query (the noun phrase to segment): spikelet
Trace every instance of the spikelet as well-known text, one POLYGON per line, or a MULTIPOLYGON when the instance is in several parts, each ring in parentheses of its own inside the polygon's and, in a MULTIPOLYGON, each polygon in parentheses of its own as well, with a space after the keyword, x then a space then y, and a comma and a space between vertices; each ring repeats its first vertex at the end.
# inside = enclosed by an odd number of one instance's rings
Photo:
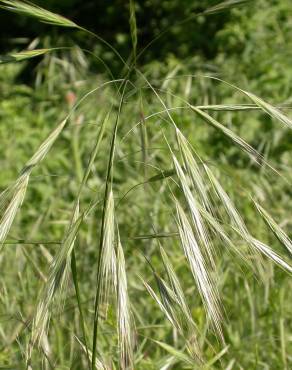
POLYGON ((99 273, 98 277, 99 281, 98 283, 100 287, 99 294, 99 305, 105 305, 105 315, 107 312, 108 298, 110 292, 116 289, 117 282, 116 269, 116 255, 114 247, 115 238, 114 235, 115 228, 114 211, 114 200, 112 190, 111 190, 108 198, 107 205, 105 211, 105 223, 102 244, 99 273))
POLYGON ((130 6, 130 20, 129 18, 130 24, 130 28, 132 43, 134 59, 134 61, 136 60, 137 46, 137 26, 136 21, 135 6, 135 2, 134 0, 130 0, 129 4, 130 6))
MULTIPOLYGON (((98 370, 110 370, 110 368, 104 364, 102 360, 96 357, 95 360, 95 369, 98 370)), ((92 360, 92 352, 87 348, 86 347, 79 338, 75 336, 76 339, 79 344, 86 355, 88 353, 90 361, 92 360)))
POLYGON ((190 189, 185 175, 176 157, 173 154, 173 161, 178 178, 179 178, 184 195, 191 213, 193 223, 200 243, 204 248, 204 252, 208 257, 209 260, 213 267, 215 267, 212 244, 211 244, 208 232, 198 209, 198 201, 194 197, 190 189))
POLYGON ((5 208, 2 216, 0 222, 0 251, 2 248, 4 242, 11 227, 15 217, 18 209, 20 208, 25 196, 29 178, 29 174, 22 174, 16 182, 8 191, 2 193, 0 197, 1 201, 1 208, 5 208))
POLYGON ((148 292, 156 302, 161 310, 165 315, 170 322, 173 327, 179 330, 180 330, 180 326, 178 322, 172 317, 172 312, 168 312, 170 311, 167 309, 154 291, 149 284, 140 277, 141 280, 148 292))
POLYGON ((193 276, 195 280, 204 305, 214 327, 220 338, 224 341, 221 326, 221 315, 219 301, 219 295, 216 287, 212 279, 211 274, 208 270, 208 266, 201 251, 198 243, 194 235, 190 224, 186 215, 176 199, 175 203, 177 211, 177 220, 179 233, 182 247, 191 269, 193 276))
POLYGON ((57 26, 79 28, 76 24, 70 20, 64 17, 44 9, 36 5, 27 2, 15 0, 0 0, 0 7, 14 12, 20 14, 32 17, 38 19, 39 21, 57 26))
POLYGON ((238 89, 251 99, 254 103, 269 115, 273 118, 277 119, 290 129, 292 129, 292 120, 281 112, 281 111, 272 105, 263 100, 252 93, 246 91, 241 89, 237 88, 238 89))
POLYGON ((199 206, 199 210, 202 216, 210 226, 217 237, 220 236, 221 238, 230 249, 237 254, 251 267, 253 267, 253 266, 250 262, 247 257, 232 241, 226 233, 223 227, 219 221, 218 221, 209 213, 202 207, 199 206))
MULTIPOLYGON (((186 170, 190 178, 195 189, 196 189, 205 208, 209 210, 212 209, 207 193, 206 185, 204 184, 204 180, 199 166, 192 152, 190 145, 184 136, 177 127, 176 133, 178 144, 183 160, 184 167, 186 170)), ((201 163, 203 162, 199 159, 201 163)))
POLYGON ((68 275, 72 251, 74 247, 75 240, 81 224, 83 220, 83 215, 78 217, 79 206, 77 207, 74 216, 73 224, 67 232, 65 238, 51 264, 48 278, 41 295, 36 309, 32 325, 31 336, 27 351, 27 363, 29 363, 31 358, 33 348, 35 344, 39 344, 48 327, 50 316, 50 309, 56 294, 59 291, 63 288, 68 278, 68 275))
POLYGON ((160 251, 165 269, 169 280, 171 285, 171 289, 177 303, 177 307, 182 318, 181 320, 182 322, 181 326, 187 328, 187 345, 188 349, 192 356, 202 361, 202 355, 197 339, 198 329, 191 315, 191 313, 186 301, 184 293, 174 269, 173 265, 171 264, 170 260, 162 246, 160 246, 160 251))
POLYGON ((280 121, 281 122, 286 126, 291 129, 292 127, 292 120, 284 114, 276 107, 266 102, 266 101, 252 93, 242 89, 237 86, 230 83, 226 81, 216 77, 204 76, 221 82, 233 88, 247 96, 248 98, 252 100, 254 104, 273 118, 280 121))
MULTIPOLYGON (((212 172, 206 164, 204 164, 204 167, 211 183, 215 191, 231 221, 231 222, 240 232, 241 237, 247 241, 248 241, 248 245, 252 253, 260 257, 258 249, 254 245, 251 241, 252 240, 252 236, 248 230, 246 226, 244 221, 230 198, 212 172)), ((247 262, 249 261, 240 250, 236 248, 235 251, 247 262)), ((228 241, 225 237, 224 240, 228 241)))
POLYGON ((223 125, 212 117, 209 114, 194 106, 190 106, 193 111, 195 112, 207 122, 222 132, 222 133, 228 137, 243 150, 257 163, 259 164, 264 163, 271 168, 271 166, 265 161, 264 157, 249 144, 231 130, 223 125))
POLYGON ((254 200, 253 201, 254 203, 260 214, 261 214, 265 221, 277 237, 290 253, 291 255, 292 253, 292 242, 290 238, 288 236, 282 229, 274 220, 262 206, 254 200))
POLYGON ((204 11, 204 14, 214 14, 222 11, 226 11, 234 7, 239 6, 251 1, 252 0, 226 0, 209 8, 204 11))
POLYGON ((40 146, 36 152, 26 164, 22 170, 19 177, 12 186, 5 191, 0 194, 0 211, 2 214, 0 221, 0 251, 2 248, 4 243, 16 215, 17 211, 21 206, 25 196, 29 180, 30 175, 33 168, 39 164, 44 158, 65 126, 67 119, 64 119, 58 126, 40 146))
POLYGON ((128 293, 126 271, 125 266, 125 262, 123 250, 120 240, 118 240, 117 251, 117 307, 118 333, 120 352, 120 366, 122 370, 133 369, 133 340, 132 327, 130 307, 128 293))
POLYGON ((287 272, 292 273, 292 266, 283 260, 283 258, 271 249, 269 246, 253 237, 250 242, 263 254, 270 259, 276 264, 287 272))
POLYGON ((12 62, 17 62, 32 58, 45 54, 50 51, 55 49, 47 49, 43 48, 45 49, 26 50, 19 52, 15 53, 11 53, 7 55, 0 55, 0 64, 2 64, 12 62))

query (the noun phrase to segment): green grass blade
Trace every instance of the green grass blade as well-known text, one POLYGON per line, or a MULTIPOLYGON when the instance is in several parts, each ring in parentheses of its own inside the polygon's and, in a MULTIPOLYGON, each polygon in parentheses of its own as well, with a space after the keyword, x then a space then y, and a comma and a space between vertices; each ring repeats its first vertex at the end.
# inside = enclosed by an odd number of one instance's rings
POLYGON ((160 341, 154 340, 153 341, 166 351, 173 356, 178 360, 188 365, 195 366, 196 364, 192 358, 187 355, 183 352, 178 350, 172 346, 169 345, 160 341))

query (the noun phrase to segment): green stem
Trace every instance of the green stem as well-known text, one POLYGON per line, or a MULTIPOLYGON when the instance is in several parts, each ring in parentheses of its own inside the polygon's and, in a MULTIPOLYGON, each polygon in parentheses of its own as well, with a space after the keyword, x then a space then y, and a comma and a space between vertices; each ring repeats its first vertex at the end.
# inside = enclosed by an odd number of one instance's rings
POLYGON ((100 291, 101 285, 100 272, 100 268, 102 252, 103 243, 104 239, 105 219, 105 213, 107 205, 109 193, 112 186, 112 174, 113 164, 115 149, 115 143, 116 139, 119 120, 123 104, 126 85, 127 85, 127 79, 130 73, 130 70, 126 77, 121 86, 122 94, 113 131, 108 162, 106 180, 102 213, 101 227, 99 247, 99 251, 97 269, 97 287, 95 299, 94 310, 94 318, 93 337, 92 358, 91 369, 94 370, 95 366, 95 362, 97 349, 97 337, 98 329, 99 309, 100 291))

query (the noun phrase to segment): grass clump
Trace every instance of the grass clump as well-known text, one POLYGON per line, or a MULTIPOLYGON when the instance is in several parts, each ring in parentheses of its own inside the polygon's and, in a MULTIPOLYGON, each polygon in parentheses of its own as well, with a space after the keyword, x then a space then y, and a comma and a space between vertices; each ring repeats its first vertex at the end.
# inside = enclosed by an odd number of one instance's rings
MULTIPOLYGON (((258 133, 252 135, 251 145, 231 119, 234 115, 278 120, 286 125, 274 128, 277 134, 291 129, 291 121, 282 105, 271 105, 246 90, 204 73, 190 74, 187 66, 177 66, 157 76, 149 66, 139 67, 138 30, 135 1, 129 1, 129 25, 133 47, 126 63, 114 48, 115 56, 124 63, 119 77, 109 80, 107 75, 79 72, 87 51, 80 48, 73 59, 70 48, 41 48, 8 55, 4 62, 23 61, 28 62, 30 58, 42 56, 43 60, 37 68, 41 81, 34 92, 49 99, 37 104, 47 140, 42 141, 31 112, 26 114, 33 123, 27 130, 36 136, 27 140, 42 142, 20 172, 18 168, 23 155, 15 152, 17 145, 12 143, 11 175, 15 180, 0 195, 0 232, 2 275, 1 284, 1 314, 11 319, 1 322, 3 366, 32 369, 68 368, 75 369, 172 369, 290 368, 288 326, 291 309, 288 304, 291 243, 288 231, 287 208, 276 205, 291 182, 290 159, 284 165, 262 148, 258 133), (50 127, 60 116, 65 117, 53 131, 50 127), (209 90, 216 90, 217 99, 210 99, 209 90), (253 104, 243 102, 241 97, 250 99, 253 104), (51 84, 53 76, 60 84, 51 84), (280 225, 277 219, 286 221, 280 225), (69 65, 71 73, 66 74, 69 65)), ((26 2, 2 0, 1 7, 53 25, 75 28, 95 37, 112 50, 112 46, 98 36, 67 19, 26 2)), ((206 15, 229 9, 246 1, 225 1, 201 13, 206 15)), ((4 63, 0 67, 8 71, 11 65, 4 63)), ((30 105, 36 96, 30 90, 30 105)))

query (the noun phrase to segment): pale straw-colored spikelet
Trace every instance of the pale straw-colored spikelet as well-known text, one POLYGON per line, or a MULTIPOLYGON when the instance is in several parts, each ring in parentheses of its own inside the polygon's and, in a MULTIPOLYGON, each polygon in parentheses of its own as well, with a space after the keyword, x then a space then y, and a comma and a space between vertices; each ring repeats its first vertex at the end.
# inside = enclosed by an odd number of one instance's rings
POLYGON ((33 156, 31 158, 26 164, 22 172, 23 173, 34 167, 42 161, 62 131, 67 122, 67 118, 66 118, 55 128, 47 138, 40 146, 33 156))
POLYGON ((48 278, 43 290, 36 308, 31 331, 31 337, 27 351, 27 362, 29 362, 32 354, 33 347, 37 344, 39 345, 42 337, 48 328, 50 316, 50 309, 56 294, 61 291, 68 279, 69 268, 71 260, 71 256, 77 234, 83 219, 83 215, 78 217, 79 207, 76 207, 76 209, 73 220, 73 224, 67 232, 65 238, 51 264, 48 278))
POLYGON ((127 279, 126 272, 124 255, 122 246, 119 239, 118 241, 117 250, 117 307, 118 335, 120 351, 120 366, 122 370, 129 369, 133 369, 133 339, 131 314, 128 294, 127 279))
POLYGON ((0 55, 0 64, 6 63, 9 62, 19 62, 28 59, 36 57, 47 53, 56 49, 48 49, 42 48, 44 49, 25 50, 18 52, 11 53, 7 55, 0 55))
MULTIPOLYGON (((191 180, 194 187, 197 191, 201 201, 206 209, 210 210, 212 207, 207 193, 207 189, 205 183, 204 185, 204 180, 202 172, 192 152, 192 148, 185 137, 177 127, 176 132, 178 144, 183 160, 184 166, 191 180)), ((203 162, 200 160, 201 164, 203 162)))
MULTIPOLYGON (((107 365, 103 363, 103 361, 96 356, 95 361, 95 369, 98 370, 111 370, 107 365)), ((81 347, 84 353, 87 354, 87 352, 90 360, 91 362, 92 360, 92 353, 90 349, 86 348, 86 347, 82 342, 76 335, 75 337, 77 341, 81 347)))
POLYGON ((274 251, 267 245, 261 241, 257 240, 256 238, 252 238, 250 242, 254 245, 254 247, 258 249, 263 254, 270 259, 276 264, 283 269, 289 272, 290 273, 292 273, 292 266, 285 261, 284 261, 282 257, 274 251))
POLYGON ((115 239, 115 230, 114 207, 114 201, 113 194, 112 189, 109 193, 105 211, 105 217, 103 237, 101 251, 99 274, 98 276, 100 289, 99 292, 99 305, 105 305, 105 314, 107 313, 107 309, 108 303, 109 293, 116 289, 117 280, 116 271, 116 255, 114 247, 115 239))
POLYGON ((175 296, 179 310, 181 314, 183 322, 182 326, 187 327, 187 346, 192 356, 202 360, 202 355, 197 339, 198 329, 193 319, 189 308, 186 301, 185 296, 178 277, 175 272, 174 268, 167 254, 161 245, 160 247, 160 251, 165 269, 167 273, 168 278, 170 282, 171 288, 175 296))
MULTIPOLYGON (((210 169, 205 163, 204 168, 215 191, 215 192, 229 217, 231 222, 240 232, 241 237, 247 241, 251 240, 252 237, 246 226, 244 221, 235 206, 233 202, 230 198, 210 169)), ((252 253, 256 254, 259 258, 258 252, 258 248, 255 248, 253 243, 247 243, 252 253)), ((237 249, 238 254, 243 256, 241 250, 237 249)), ((248 260, 244 257, 245 261, 248 260)))
POLYGON ((277 237, 291 254, 292 254, 292 242, 288 235, 284 232, 284 231, 275 221, 269 214, 259 203, 254 200, 253 201, 257 209, 264 219, 265 221, 277 237))
MULTIPOLYGON (((242 218, 238 212, 235 206, 227 194, 209 168, 205 165, 206 173, 207 173, 212 184, 215 190, 232 222, 234 226, 232 227, 247 243, 252 252, 260 257, 259 253, 264 255, 269 258, 281 267, 291 272, 291 267, 275 252, 268 246, 264 243, 260 241, 253 237, 247 228, 242 218)), ((289 238, 279 227, 268 215, 263 209, 260 205, 255 202, 256 205, 263 216, 271 227, 275 233, 287 248, 289 247, 289 238)))
POLYGON ((140 277, 140 278, 148 292, 156 302, 158 305, 160 309, 165 315, 170 322, 173 327, 177 329, 180 329, 178 322, 176 322, 172 316, 172 313, 168 311, 168 310, 164 305, 155 292, 149 284, 140 277))
POLYGON ((17 212, 21 205, 24 199, 29 180, 30 175, 33 168, 39 164, 44 158, 63 129, 67 121, 65 118, 40 146, 31 158, 25 165, 21 172, 20 176, 10 188, 0 194, 0 210, 2 214, 0 222, 0 249, 3 244, 11 227, 17 212))
POLYGON ((0 0, 0 7, 14 12, 35 18, 42 22, 51 24, 57 26, 68 27, 72 27, 74 28, 79 27, 75 23, 68 19, 64 17, 42 8, 34 4, 22 1, 14 0, 0 0))
POLYGON ((219 337, 223 340, 223 336, 221 326, 221 315, 219 301, 219 296, 216 285, 215 285, 205 259, 201 251, 198 243, 194 235, 192 228, 186 215, 179 203, 175 199, 175 203, 177 211, 177 219, 180 238, 185 255, 188 261, 203 302, 209 317, 219 337))
POLYGON ((214 251, 208 234, 208 231, 205 225, 198 208, 198 201, 193 195, 188 184, 187 178, 176 157, 173 154, 173 161, 177 175, 180 181, 181 186, 186 200, 191 214, 192 219, 200 244, 204 249, 204 253, 207 255, 209 260, 213 267, 215 266, 213 255, 214 251))
POLYGON ((231 220, 243 234, 249 236, 249 233, 245 224, 241 216, 237 210, 234 204, 215 176, 213 174, 209 167, 205 164, 204 165, 205 170, 214 189, 216 194, 221 201, 221 203, 225 209, 231 220))
POLYGON ((247 257, 245 253, 236 245, 235 244, 226 233, 221 223, 202 207, 199 206, 199 210, 202 216, 205 220, 210 226, 216 236, 221 238, 222 241, 224 241, 224 245, 227 245, 231 250, 237 254, 248 264, 250 264, 250 262, 247 257))
POLYGON ((182 287, 176 274, 174 268, 169 259, 164 249, 160 245, 160 251, 162 258, 163 263, 169 280, 171 285, 172 290, 175 294, 177 301, 181 308, 185 316, 185 317, 189 323, 193 324, 193 319, 192 319, 190 311, 186 303, 186 302, 182 287))
POLYGON ((242 92, 252 100, 255 104, 272 117, 280 121, 281 122, 286 126, 291 129, 292 129, 292 120, 280 111, 279 109, 268 103, 254 94, 246 91, 239 88, 236 88, 242 92))
POLYGON ((216 120, 207 113, 198 108, 194 106, 190 106, 193 111, 195 112, 208 123, 209 123, 214 127, 221 131, 224 135, 228 137, 244 151, 257 163, 260 165, 264 163, 275 172, 277 172, 265 159, 260 153, 244 140, 240 137, 234 132, 216 120))
POLYGON ((28 183, 29 178, 29 174, 22 174, 10 190, 6 193, 2 193, 4 198, 0 200, 4 203, 6 199, 9 202, 1 218, 0 223, 0 250, 1 250, 4 242, 11 227, 15 217, 18 209, 20 208, 25 196, 26 190, 28 183), (7 195, 9 197, 10 193, 12 193, 10 200, 7 199, 7 195))
POLYGON ((266 113, 271 117, 276 119, 283 123, 286 126, 291 129, 292 127, 292 121, 288 116, 281 112, 278 108, 267 102, 261 98, 256 95, 252 93, 242 89, 237 86, 230 83, 217 77, 211 76, 204 76, 212 79, 222 82, 227 85, 238 91, 239 91, 249 98, 256 106, 266 113))

